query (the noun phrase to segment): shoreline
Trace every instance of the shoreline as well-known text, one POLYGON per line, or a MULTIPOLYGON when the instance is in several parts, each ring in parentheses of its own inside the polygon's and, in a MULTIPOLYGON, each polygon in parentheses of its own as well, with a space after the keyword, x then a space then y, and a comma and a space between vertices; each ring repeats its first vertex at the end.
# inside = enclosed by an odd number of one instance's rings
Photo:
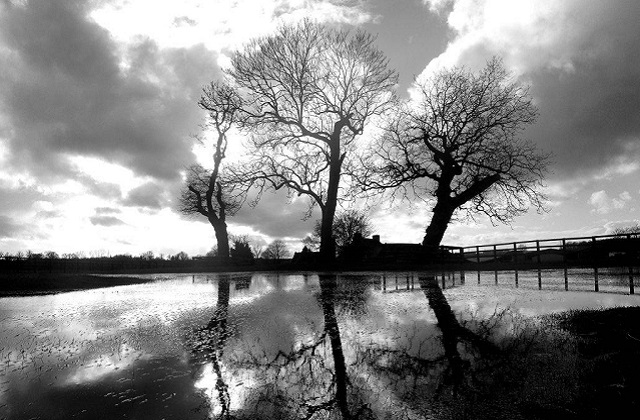
POLYGON ((127 285, 147 283, 155 279, 138 277, 134 275, 127 275, 117 276, 105 274, 85 274, 75 273, 71 274, 49 273, 22 273, 4 273, 0 274, 0 298, 7 297, 20 297, 49 295, 69 292, 127 285))

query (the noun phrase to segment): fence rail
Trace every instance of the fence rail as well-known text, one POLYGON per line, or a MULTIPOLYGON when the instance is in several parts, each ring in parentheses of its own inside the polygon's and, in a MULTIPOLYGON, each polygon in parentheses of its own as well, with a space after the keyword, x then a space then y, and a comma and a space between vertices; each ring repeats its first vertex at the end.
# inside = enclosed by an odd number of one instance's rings
POLYGON ((464 247, 446 246, 440 248, 457 257, 457 262, 463 265, 473 265, 477 274, 478 283, 480 283, 481 271, 494 271, 494 277, 497 285, 499 271, 510 270, 514 272, 515 286, 519 285, 519 271, 537 269, 538 288, 542 290, 542 272, 544 268, 559 268, 563 270, 565 290, 569 289, 569 267, 588 267, 593 268, 594 290, 599 292, 599 269, 606 267, 618 267, 627 270, 629 293, 635 294, 634 275, 639 275, 633 270, 640 265, 640 232, 632 233, 533 240, 477 245, 464 247))

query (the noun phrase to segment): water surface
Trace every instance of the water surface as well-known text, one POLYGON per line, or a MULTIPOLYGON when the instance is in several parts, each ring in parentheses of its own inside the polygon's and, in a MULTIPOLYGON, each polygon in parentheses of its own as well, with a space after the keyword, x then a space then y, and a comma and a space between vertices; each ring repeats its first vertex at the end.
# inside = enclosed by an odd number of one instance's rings
POLYGON ((152 283, 43 296, 0 298, 0 419, 136 418, 145 419, 259 418, 524 418, 528 402, 567 397, 567 382, 578 381, 564 340, 560 357, 540 358, 541 353, 551 356, 555 346, 536 335, 537 315, 570 309, 638 305, 639 297, 620 294, 549 290, 539 291, 505 284, 496 286, 483 278, 480 287, 470 275, 462 286, 459 275, 443 278, 422 273, 308 274, 259 274, 163 275, 152 283), (537 389, 535 380, 522 381, 524 359, 531 368, 549 372, 538 379, 549 391, 537 389))

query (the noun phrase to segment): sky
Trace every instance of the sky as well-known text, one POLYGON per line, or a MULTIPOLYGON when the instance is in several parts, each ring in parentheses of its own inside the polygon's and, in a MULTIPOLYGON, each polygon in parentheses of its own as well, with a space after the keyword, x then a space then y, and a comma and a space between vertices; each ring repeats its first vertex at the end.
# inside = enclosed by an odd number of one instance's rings
MULTIPOLYGON (((166 0, 0 0, 0 252, 35 251, 80 252, 90 255, 140 254, 147 251, 167 255, 183 251, 191 255, 204 254, 216 243, 212 228, 203 220, 181 216, 176 207, 185 168, 196 161, 205 162, 210 152, 193 140, 205 118, 197 103, 203 85, 220 78, 232 52, 253 38, 271 33, 280 25, 307 18, 366 30, 377 35, 377 44, 399 73, 398 95, 406 98, 413 80, 456 65, 479 70, 492 56, 499 56, 517 80, 527 85, 541 116, 522 135, 553 155, 545 186, 550 211, 540 214, 533 210, 508 225, 493 226, 486 218, 451 223, 443 242, 448 245, 472 245, 507 241, 605 234, 640 221, 640 29, 640 3, 636 0, 316 0, 166 0)), ((245 235, 262 244, 281 237, 296 251, 319 215, 303 221, 308 202, 301 198, 288 202, 284 193, 268 193, 256 207, 246 207, 228 222, 231 234, 245 235)), ((420 243, 430 218, 429 207, 379 204, 371 208, 372 223, 383 242, 420 243)))

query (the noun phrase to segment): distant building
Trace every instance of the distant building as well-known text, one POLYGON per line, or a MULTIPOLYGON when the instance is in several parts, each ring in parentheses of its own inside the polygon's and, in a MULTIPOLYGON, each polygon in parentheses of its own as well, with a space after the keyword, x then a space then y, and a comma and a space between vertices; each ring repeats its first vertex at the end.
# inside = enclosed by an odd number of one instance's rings
POLYGON ((291 263, 298 266, 316 266, 320 261, 320 253, 311 251, 308 247, 304 246, 301 252, 295 252, 292 258, 291 263))
POLYGON ((360 234, 356 234, 354 238, 353 243, 345 248, 340 260, 346 263, 356 263, 388 266, 407 265, 416 265, 437 262, 451 258, 452 254, 443 247, 437 250, 430 249, 425 247, 421 244, 399 243, 382 243, 380 239, 380 235, 373 235, 370 239, 362 237, 360 234))

